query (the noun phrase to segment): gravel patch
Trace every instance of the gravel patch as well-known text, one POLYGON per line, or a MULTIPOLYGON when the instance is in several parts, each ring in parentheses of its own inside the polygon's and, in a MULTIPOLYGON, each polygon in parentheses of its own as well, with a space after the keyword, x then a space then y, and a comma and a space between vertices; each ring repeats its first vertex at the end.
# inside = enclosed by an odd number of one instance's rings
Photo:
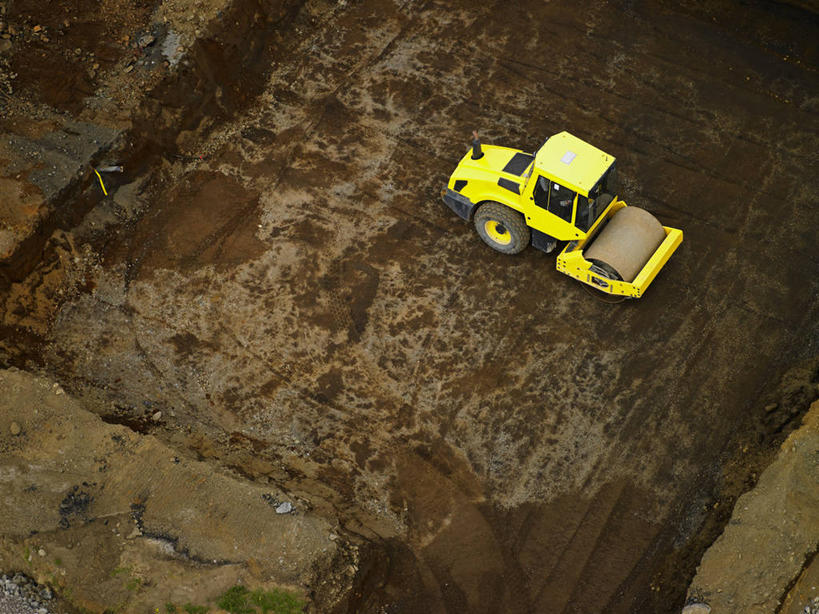
POLYGON ((819 614, 819 597, 814 597, 803 609, 801 614, 819 614))
POLYGON ((0 576, 0 614, 51 614, 51 610, 45 604, 53 598, 50 588, 39 586, 31 579, 21 574, 16 574, 12 576, 6 575, 0 576))

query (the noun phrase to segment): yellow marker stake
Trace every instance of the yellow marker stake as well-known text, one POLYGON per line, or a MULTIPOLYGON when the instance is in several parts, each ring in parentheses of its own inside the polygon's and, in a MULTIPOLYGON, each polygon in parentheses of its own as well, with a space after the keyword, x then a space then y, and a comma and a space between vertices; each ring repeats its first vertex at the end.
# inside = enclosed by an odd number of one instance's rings
POLYGON ((104 194, 106 197, 108 194, 104 184, 101 176, 97 170, 93 169, 98 178, 104 194))

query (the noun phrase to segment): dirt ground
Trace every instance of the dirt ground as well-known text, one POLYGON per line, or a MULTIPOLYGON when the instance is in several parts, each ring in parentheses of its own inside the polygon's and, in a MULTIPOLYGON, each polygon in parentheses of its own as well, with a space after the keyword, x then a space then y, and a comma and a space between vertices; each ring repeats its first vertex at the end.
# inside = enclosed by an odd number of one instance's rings
MULTIPOLYGON (((127 63, 128 46, 111 53, 106 92, 88 76, 64 86, 42 72, 22 70, 28 47, 21 41, 11 50, 17 96, 104 124, 112 116, 122 135, 106 156, 124 166, 124 174, 107 176, 108 198, 88 173, 62 196, 61 207, 78 206, 3 267, 2 354, 5 363, 49 374, 105 421, 151 435, 181 455, 256 484, 273 484, 343 526, 344 538, 361 546, 364 559, 339 612, 678 612, 699 556, 723 518, 715 509, 731 505, 816 393, 814 370, 804 377, 804 399, 770 408, 784 373, 819 353, 816 184, 819 36, 814 11, 770 2, 544 2, 494 3, 371 0, 237 1, 204 7, 202 25, 174 23, 182 2, 167 3, 155 14, 147 3, 111 37, 137 36, 163 15, 188 44, 179 67, 127 63), (624 198, 685 232, 685 241, 643 299, 606 305, 554 269, 553 257, 531 250, 512 258, 491 251, 439 201, 440 191, 476 128, 485 142, 534 150, 550 134, 566 129, 617 157, 624 198)), ((33 24, 45 9, 25 4, 33 24)))

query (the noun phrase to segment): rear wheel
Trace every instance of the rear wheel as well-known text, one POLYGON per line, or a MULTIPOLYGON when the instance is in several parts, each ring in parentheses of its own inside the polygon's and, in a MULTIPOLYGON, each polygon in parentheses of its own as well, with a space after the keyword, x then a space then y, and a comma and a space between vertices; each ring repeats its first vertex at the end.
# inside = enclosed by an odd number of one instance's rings
POLYGON ((521 214, 505 206, 495 202, 489 202, 482 205, 477 211, 474 217, 475 228, 484 242, 495 250, 505 254, 517 254, 527 247, 530 241, 530 231, 521 214))

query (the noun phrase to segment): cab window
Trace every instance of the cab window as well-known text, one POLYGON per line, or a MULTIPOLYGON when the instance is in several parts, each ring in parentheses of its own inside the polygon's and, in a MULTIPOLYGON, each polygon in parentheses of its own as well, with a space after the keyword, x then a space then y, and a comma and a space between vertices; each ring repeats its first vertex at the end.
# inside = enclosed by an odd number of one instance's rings
POLYGON ((548 209, 550 191, 552 182, 542 176, 538 176, 533 193, 535 205, 544 209, 548 209))
POLYGON ((548 210, 567 222, 571 222, 572 216, 572 211, 574 202, 575 192, 555 182, 551 182, 552 186, 550 193, 548 210))
POLYGON ((578 196, 578 204, 575 224, 581 231, 588 231, 592 224, 595 218, 594 206, 590 206, 590 200, 588 197, 578 196))

